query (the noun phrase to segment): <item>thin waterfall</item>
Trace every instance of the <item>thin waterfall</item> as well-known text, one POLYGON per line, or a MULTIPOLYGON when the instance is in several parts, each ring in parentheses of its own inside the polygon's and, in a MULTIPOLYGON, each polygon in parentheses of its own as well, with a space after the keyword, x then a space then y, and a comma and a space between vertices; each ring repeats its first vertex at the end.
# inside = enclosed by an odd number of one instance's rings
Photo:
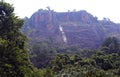
POLYGON ((59 27, 60 32, 61 30, 63 40, 66 44, 67 43, 67 39, 64 31, 63 30, 62 26, 60 24, 59 27))

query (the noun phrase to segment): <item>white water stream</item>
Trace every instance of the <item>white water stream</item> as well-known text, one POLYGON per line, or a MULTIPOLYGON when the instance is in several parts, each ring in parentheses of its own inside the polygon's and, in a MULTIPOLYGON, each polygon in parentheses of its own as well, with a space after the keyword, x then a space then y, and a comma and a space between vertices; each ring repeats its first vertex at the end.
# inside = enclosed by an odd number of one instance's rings
POLYGON ((59 27, 60 32, 61 30, 63 40, 66 44, 67 42, 67 38, 64 31, 63 30, 62 26, 60 24, 59 27))

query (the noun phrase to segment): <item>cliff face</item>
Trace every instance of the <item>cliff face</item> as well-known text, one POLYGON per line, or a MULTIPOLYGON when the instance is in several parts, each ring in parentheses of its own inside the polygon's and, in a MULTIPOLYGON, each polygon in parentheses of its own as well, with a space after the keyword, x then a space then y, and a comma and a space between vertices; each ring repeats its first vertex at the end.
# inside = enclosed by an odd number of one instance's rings
POLYGON ((94 17, 90 14, 85 11, 69 12, 55 12, 51 10, 42 10, 42 9, 32 15, 31 18, 27 19, 27 18, 25 19, 26 21, 23 28, 23 32, 34 41, 46 41, 50 40, 51 42, 55 44, 74 45, 78 46, 82 48, 90 48, 90 49, 94 48, 98 48, 101 44, 103 42, 104 38, 111 36, 114 36, 119 38, 120 34, 120 25, 113 22, 107 19, 101 20, 102 21, 97 20, 97 17, 94 17))

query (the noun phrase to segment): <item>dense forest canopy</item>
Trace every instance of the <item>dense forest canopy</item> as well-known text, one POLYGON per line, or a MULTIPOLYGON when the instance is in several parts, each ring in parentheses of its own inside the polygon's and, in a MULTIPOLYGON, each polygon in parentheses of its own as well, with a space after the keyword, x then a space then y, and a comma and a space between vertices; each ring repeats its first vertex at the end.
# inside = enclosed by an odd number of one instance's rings
POLYGON ((108 37, 110 38, 106 38, 106 39, 103 43, 103 44, 99 49, 95 50, 91 50, 81 49, 78 47, 61 47, 57 47, 53 45, 52 44, 52 49, 50 44, 49 46, 49 43, 44 43, 46 42, 40 43, 42 42, 35 43, 34 47, 33 48, 31 60, 35 66, 41 69, 40 72, 43 76, 44 77, 54 77, 52 76, 61 77, 96 77, 119 77, 120 75, 120 43, 119 43, 117 38, 113 37, 108 37))

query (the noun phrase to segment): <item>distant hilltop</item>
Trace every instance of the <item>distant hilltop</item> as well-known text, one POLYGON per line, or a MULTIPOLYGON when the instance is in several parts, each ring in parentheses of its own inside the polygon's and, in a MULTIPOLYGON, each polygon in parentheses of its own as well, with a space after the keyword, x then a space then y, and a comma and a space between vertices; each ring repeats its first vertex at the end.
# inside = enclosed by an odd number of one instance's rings
POLYGON ((105 18, 102 20, 98 20, 97 17, 95 17, 86 11, 84 10, 79 11, 75 11, 69 12, 71 11, 65 12, 56 12, 50 9, 46 10, 41 9, 36 12, 29 18, 25 18, 25 23, 23 27, 23 31, 31 40, 32 41, 37 41, 35 42, 44 41, 50 41, 54 44, 58 45, 61 44, 59 45, 80 46, 78 47, 83 48, 94 49, 100 47, 100 46, 105 38, 108 37, 114 36, 115 37, 120 38, 120 24, 115 23, 111 21, 110 20, 109 18, 105 18))

